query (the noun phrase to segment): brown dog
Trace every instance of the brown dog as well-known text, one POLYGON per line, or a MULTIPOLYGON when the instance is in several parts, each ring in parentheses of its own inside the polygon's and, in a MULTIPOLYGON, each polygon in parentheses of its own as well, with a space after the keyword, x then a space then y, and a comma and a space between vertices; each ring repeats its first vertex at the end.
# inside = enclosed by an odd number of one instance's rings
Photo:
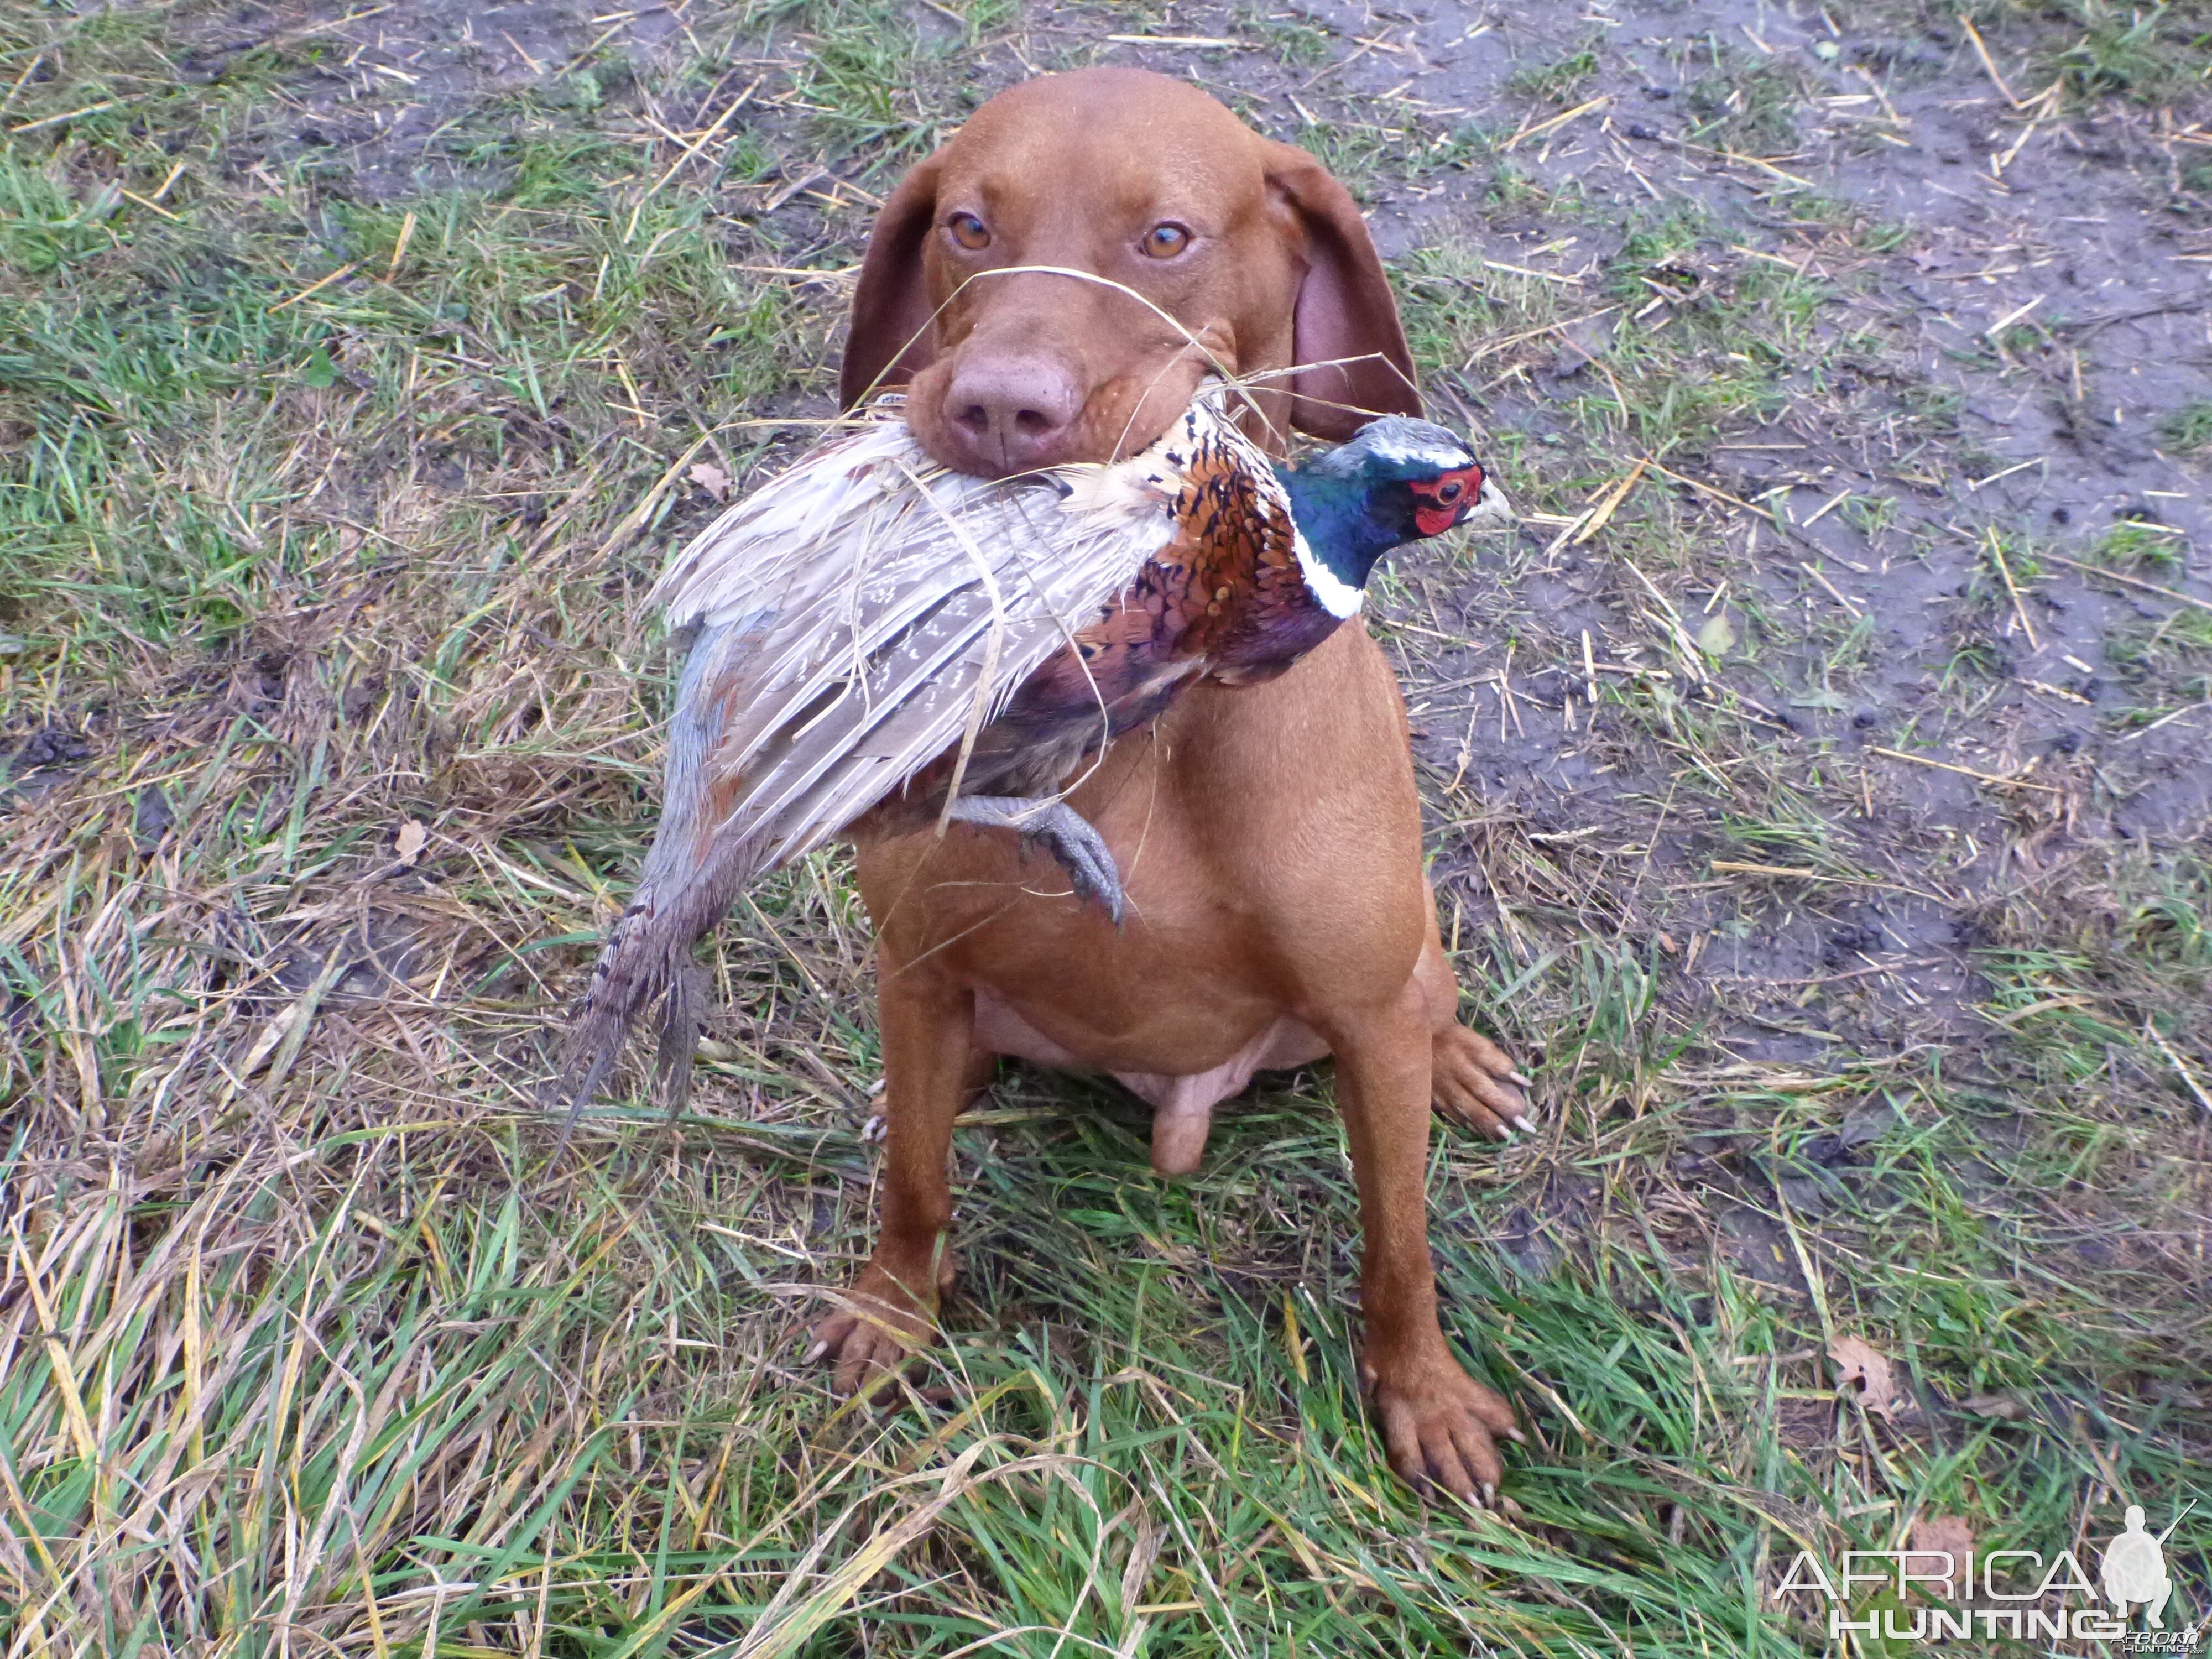
MULTIPOLYGON (((1423 1182, 1431 1103, 1495 1135, 1527 1119, 1507 1057, 1455 1019, 1460 991, 1443 953, 1421 860, 1419 812, 1400 691, 1365 629, 1347 626, 1284 678, 1253 689, 1195 688, 1154 729, 1118 741, 1076 786, 1070 803, 1103 833, 1121 866, 1131 915, 1121 929, 1072 896, 1055 866, 1001 835, 959 828, 862 848, 860 885, 877 925, 889 1140, 878 1248, 843 1306, 815 1333, 842 1390, 871 1385, 927 1338, 949 1268, 946 1160, 952 1120, 1000 1055, 1111 1073, 1155 1105, 1154 1166, 1178 1174, 1197 1167, 1213 1105, 1262 1070, 1334 1057, 1364 1230, 1363 1366, 1397 1472, 1466 1497, 1492 1496, 1502 1471, 1492 1437, 1518 1437, 1508 1402, 1467 1376, 1438 1326, 1423 1182)), ((1270 420, 1342 439, 1370 412, 1419 412, 1408 352, 1381 264, 1353 201, 1310 154, 1261 138, 1193 87, 1137 70, 1097 70, 1030 81, 994 98, 900 184, 884 210, 863 264, 842 382, 848 404, 879 385, 910 380, 908 416, 924 445, 951 467, 986 475, 1129 453, 1152 441, 1187 401, 1211 359, 1243 374, 1316 364, 1274 381, 1270 420)))

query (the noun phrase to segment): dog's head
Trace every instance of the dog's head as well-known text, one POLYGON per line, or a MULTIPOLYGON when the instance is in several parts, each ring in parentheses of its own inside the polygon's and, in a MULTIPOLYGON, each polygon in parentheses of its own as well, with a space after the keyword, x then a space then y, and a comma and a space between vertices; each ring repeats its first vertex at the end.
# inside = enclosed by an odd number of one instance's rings
POLYGON ((946 465, 984 476, 1133 453, 1158 436, 1212 365, 1244 375, 1309 365, 1267 380, 1260 411, 1279 434, 1287 423, 1323 438, 1343 439, 1374 413, 1419 413, 1409 352, 1374 245, 1349 193, 1306 151, 1264 139, 1194 87, 1144 71, 1103 69, 1036 78, 999 94, 901 182, 884 208, 862 264, 840 386, 848 407, 881 387, 909 382, 908 418, 922 443, 946 465))

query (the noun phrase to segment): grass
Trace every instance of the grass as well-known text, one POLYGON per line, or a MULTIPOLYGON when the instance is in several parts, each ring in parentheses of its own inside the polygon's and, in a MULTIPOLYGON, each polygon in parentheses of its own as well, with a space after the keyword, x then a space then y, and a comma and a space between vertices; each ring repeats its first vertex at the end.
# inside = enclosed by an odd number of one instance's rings
POLYGON ((1574 101, 1599 68, 1599 55, 1593 42, 1546 63, 1532 64, 1516 70, 1508 81, 1508 88, 1523 98, 1564 106, 1574 101))
POLYGON ((1273 52, 1285 68, 1312 70, 1330 62, 1337 52, 1330 29, 1300 14, 1272 10, 1257 5, 1242 14, 1240 26, 1273 52))
POLYGON ((2162 436, 2178 451, 2184 453, 2197 453, 2212 447, 2212 400, 2197 400, 2186 405, 2166 420, 2162 426, 2162 436))
POLYGON ((1799 77, 1770 61, 1753 58, 1731 46, 1726 51, 1712 50, 1707 69, 1690 81, 1685 90, 1685 101, 1697 122, 1688 135, 1693 141, 1747 149, 1754 155, 1789 150, 1796 137, 1793 111, 1803 92, 1799 77))
MULTIPOLYGON (((2115 619, 2110 662, 2139 708, 2073 712, 2092 740, 2021 774, 1988 707, 2012 682, 2011 600, 1987 556, 1901 485, 1803 523, 1833 491, 1778 424, 1795 409, 1944 477, 1978 387, 1914 371, 1877 264, 1897 245, 1778 188, 1753 232, 1707 203, 1661 206, 1473 147, 1410 154, 1370 105, 1301 91, 1362 189, 1456 190, 1480 211, 1545 221, 1536 252, 1440 233, 1395 263, 1410 335, 1441 410, 1474 417, 1532 533, 1395 566, 1376 622, 1408 684, 1443 921, 1475 1013, 1535 1072, 1541 1132, 1503 1151, 1439 1128, 1430 1188, 1447 1323, 1471 1366, 1524 1408, 1504 1516, 1422 1507, 1389 1475, 1355 1385, 1357 1213, 1327 1072, 1277 1079, 1223 1115, 1199 1179, 1154 1178, 1140 1111, 1103 1085, 1012 1073, 955 1135, 963 1285, 917 1389, 882 1414, 841 1408, 799 1360, 804 1324, 867 1249, 875 1155, 857 1136, 876 1055, 866 920, 837 856, 785 872, 722 929, 699 1100, 673 1125, 643 1098, 594 1113, 557 1169, 529 1085, 649 831, 666 655, 638 602, 667 550, 714 510, 686 458, 755 477, 795 438, 761 422, 826 409, 835 330, 873 197, 1008 64, 1013 12, 834 5, 701 10, 667 58, 589 58, 542 89, 471 103, 400 193, 356 191, 279 96, 325 58, 314 39, 252 44, 202 85, 175 72, 235 36, 192 9, 0 21, 13 126, 121 101, 0 139, 0 741, 9 856, 0 871, 0 1641, 15 1655, 1286 1654, 1817 1654, 1826 1638, 1769 1593, 1794 1552, 1894 1546, 1927 1516, 1964 1516, 1985 1548, 2107 1535, 2124 1493, 2160 1517, 2202 1487, 2208 1350, 2194 1245, 2203 1212, 2212 858, 2201 830, 2121 839, 2078 827, 2134 806, 2126 732, 2200 697, 2212 643, 2186 606, 2115 619), (1950 689, 1867 734, 1850 715, 1899 664, 1873 564, 1947 597, 1908 666, 1950 689), (1855 1334, 1897 1361, 1911 1405, 1887 1418, 1836 1392, 1828 1343, 1855 1334), (1665 611, 1734 619, 1735 649, 1686 651, 1665 611), (714 145, 685 145, 756 76, 763 84, 714 145), (1984 781, 1875 755, 1868 743, 1972 765, 1984 781), (1571 794, 1552 817, 1518 783, 1541 770, 1571 794), (1644 463, 1601 530, 1563 535, 1644 463), (1887 352, 1883 392, 1841 389, 1887 352)), ((2030 535, 1990 503, 1984 511, 2031 592, 2059 587, 2038 544, 2168 585, 2187 579, 2148 530, 2030 535)), ((1298 82, 1352 44, 1269 14, 1251 32, 1298 82)), ((2212 1582, 2202 1508, 2168 1545, 2191 1618, 2212 1582)), ((1740 146, 1790 106, 1764 85, 1720 119, 1740 146)))
POLYGON ((2188 93, 2212 64, 2212 12, 2193 0, 2122 7, 2106 0, 2072 0, 2060 9, 2069 25, 2070 43, 2046 54, 2047 61, 2075 96, 2088 100, 2122 96, 2147 106, 2160 106, 2188 93))

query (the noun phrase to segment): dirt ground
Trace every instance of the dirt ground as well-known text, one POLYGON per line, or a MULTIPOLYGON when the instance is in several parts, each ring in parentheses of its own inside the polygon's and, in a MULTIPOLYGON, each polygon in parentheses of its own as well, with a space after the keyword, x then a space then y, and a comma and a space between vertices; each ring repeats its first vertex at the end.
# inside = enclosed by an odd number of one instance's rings
POLYGON ((2199 1508, 2167 1546, 2192 1619, 2212 1595, 2204 1285, 2212 1121, 2212 15, 2188 8, 1757 4, 1040 5, 318 3, 103 9, 5 21, 0 526, 0 965, 6 975, 0 1580, 7 1651, 273 1652, 305 1629, 345 1652, 1054 1652, 1063 1632, 1103 1652, 1838 1652, 1772 1589, 1793 1550, 1897 1547, 1933 1523, 2020 1548, 2106 1538, 2125 1501, 2199 1508), (1439 1273, 1467 1353, 1530 1414, 1512 1517, 1442 1516, 1389 1485, 1352 1381, 1357 1234, 1325 1067, 1231 1104, 1196 1182, 1150 1177, 1139 1109, 1105 1085, 1011 1071, 956 1144, 965 1277, 937 1407, 865 1431, 833 1414, 796 1352, 797 1323, 866 1249, 873 1157, 856 1133, 875 1068, 866 927, 838 859, 812 860, 723 928, 700 1101, 672 1128, 642 1095, 590 1116, 584 1170, 550 1174, 529 1085, 650 832, 666 656, 638 602, 664 557, 718 507, 692 463, 763 477, 830 404, 842 309, 871 214, 902 169, 998 86, 1092 61, 1183 75, 1333 166, 1369 210, 1437 416, 1470 428, 1523 515, 1515 534, 1412 554, 1378 581, 1373 624, 1402 668, 1445 930, 1479 1019, 1535 1073, 1541 1132, 1503 1152, 1440 1130, 1434 1192, 1439 1273))

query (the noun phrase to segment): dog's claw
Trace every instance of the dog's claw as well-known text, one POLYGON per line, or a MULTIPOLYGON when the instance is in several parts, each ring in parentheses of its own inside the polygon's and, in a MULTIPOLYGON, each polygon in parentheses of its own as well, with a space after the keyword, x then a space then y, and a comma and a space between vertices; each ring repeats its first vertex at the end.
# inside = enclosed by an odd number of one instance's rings
POLYGON ((951 818, 978 826, 1011 829, 1028 842, 1042 843, 1060 863, 1079 899, 1098 902, 1118 927, 1123 919, 1125 896, 1116 862, 1102 834, 1064 802, 1051 799, 1008 796, 967 796, 953 803, 951 818))
POLYGON ((1432 1033, 1431 1084, 1435 1104, 1446 1115, 1500 1144, 1512 1143, 1516 1130, 1533 1133, 1535 1124, 1525 1097, 1506 1080, 1516 1073, 1509 1059, 1495 1043, 1455 1020, 1432 1033))

